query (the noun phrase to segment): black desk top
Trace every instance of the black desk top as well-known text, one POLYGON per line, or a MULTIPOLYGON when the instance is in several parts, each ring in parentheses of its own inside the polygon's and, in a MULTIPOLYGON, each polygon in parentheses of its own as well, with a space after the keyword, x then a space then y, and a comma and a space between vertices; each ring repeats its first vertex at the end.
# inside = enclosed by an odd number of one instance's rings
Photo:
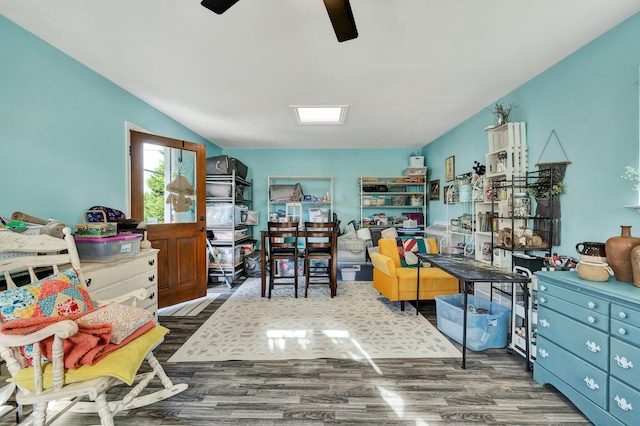
POLYGON ((436 266, 462 281, 469 282, 478 282, 527 283, 531 281, 529 277, 514 273, 489 265, 483 263, 462 255, 438 254, 416 254, 419 258, 436 266))

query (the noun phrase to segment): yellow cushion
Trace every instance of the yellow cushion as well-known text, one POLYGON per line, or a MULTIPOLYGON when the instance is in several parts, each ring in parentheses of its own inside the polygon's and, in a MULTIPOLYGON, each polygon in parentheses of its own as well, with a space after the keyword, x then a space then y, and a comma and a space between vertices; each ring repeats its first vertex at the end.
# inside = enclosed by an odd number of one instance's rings
MULTIPOLYGON (((136 374, 147 354, 154 346, 160 343, 169 330, 162 326, 158 325, 121 348, 108 355, 92 366, 84 365, 75 370, 66 369, 64 383, 68 384, 108 376, 116 378, 130 385, 132 384, 136 374)), ((35 391, 33 376, 33 368, 25 368, 7 381, 14 382, 24 389, 35 391)), ((46 390, 52 386, 52 363, 43 364, 43 386, 46 390)))

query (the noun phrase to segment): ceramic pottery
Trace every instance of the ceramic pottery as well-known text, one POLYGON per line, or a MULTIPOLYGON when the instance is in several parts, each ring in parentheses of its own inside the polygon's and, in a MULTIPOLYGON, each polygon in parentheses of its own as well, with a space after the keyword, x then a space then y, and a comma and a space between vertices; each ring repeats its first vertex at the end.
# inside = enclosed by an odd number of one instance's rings
POLYGON ((618 281, 629 282, 634 282, 631 255, 632 249, 640 244, 640 238, 631 237, 631 226, 621 226, 621 235, 609 238, 606 242, 605 246, 607 258, 610 267, 613 269, 615 277, 618 281))
POLYGON ((640 244, 639 246, 634 247, 631 253, 631 259, 633 274, 633 282, 635 286, 640 287, 640 244))

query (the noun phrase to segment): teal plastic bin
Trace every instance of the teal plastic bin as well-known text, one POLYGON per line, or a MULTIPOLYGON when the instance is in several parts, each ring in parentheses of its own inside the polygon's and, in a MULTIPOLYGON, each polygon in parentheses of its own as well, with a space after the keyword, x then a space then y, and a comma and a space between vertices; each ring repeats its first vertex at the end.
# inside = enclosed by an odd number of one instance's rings
MULTIPOLYGON (((481 298, 472 295, 468 295, 467 303, 469 307, 467 318, 467 348, 476 351, 482 351, 491 348, 502 348, 507 346, 508 340, 508 331, 510 316, 510 309, 481 298), (475 313, 479 309, 485 309, 487 313, 475 313)), ((462 345, 463 325, 463 294, 436 296, 437 328, 443 333, 462 345)))

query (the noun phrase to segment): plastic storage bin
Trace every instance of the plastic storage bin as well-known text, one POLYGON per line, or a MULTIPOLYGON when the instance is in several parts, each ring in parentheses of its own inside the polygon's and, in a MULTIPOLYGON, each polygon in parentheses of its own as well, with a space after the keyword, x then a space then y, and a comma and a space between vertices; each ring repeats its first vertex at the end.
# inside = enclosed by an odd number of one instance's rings
POLYGON ((111 262, 124 258, 132 257, 139 253, 140 249, 141 234, 125 234, 121 233, 113 237, 97 238, 75 237, 76 244, 79 256, 81 261, 92 262, 100 262, 104 263, 111 262))
POLYGON ((343 263, 338 262, 338 269, 341 271, 339 281, 373 281, 373 268, 372 264, 367 262, 353 263, 343 263), (344 275, 348 275, 346 279, 344 275))
MULTIPOLYGON (((467 302, 470 310, 484 309, 488 313, 477 313, 469 311, 467 317, 467 335, 466 344, 468 348, 474 351, 481 351, 491 348, 502 348, 507 346, 508 330, 510 315, 510 309, 468 294, 467 302)), ((462 345, 463 323, 463 310, 464 294, 454 294, 452 295, 440 295, 435 297, 437 314, 437 329, 462 345)))

